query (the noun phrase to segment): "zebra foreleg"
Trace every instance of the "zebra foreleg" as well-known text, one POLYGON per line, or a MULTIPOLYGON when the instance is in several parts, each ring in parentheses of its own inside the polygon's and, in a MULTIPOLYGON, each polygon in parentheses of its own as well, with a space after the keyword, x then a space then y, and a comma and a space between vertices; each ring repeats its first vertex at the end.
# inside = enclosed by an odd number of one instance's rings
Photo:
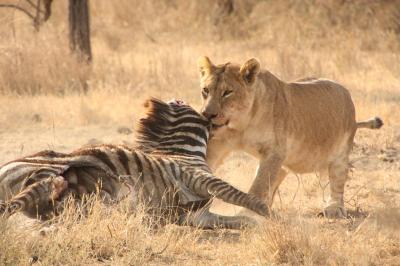
POLYGON ((207 209, 203 209, 198 211, 185 214, 180 217, 179 224, 182 225, 187 225, 196 227, 204 229, 216 229, 220 228, 229 229, 241 229, 250 227, 254 227, 258 225, 257 221, 255 219, 245 216, 228 216, 220 215, 212 213, 207 209))

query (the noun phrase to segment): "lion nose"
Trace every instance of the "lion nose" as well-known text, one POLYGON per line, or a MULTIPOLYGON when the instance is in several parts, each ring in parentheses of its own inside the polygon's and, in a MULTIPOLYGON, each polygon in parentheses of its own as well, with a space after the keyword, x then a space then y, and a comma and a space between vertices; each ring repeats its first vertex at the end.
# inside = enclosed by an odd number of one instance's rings
POLYGON ((207 111, 203 111, 202 113, 204 117, 205 117, 210 120, 214 119, 216 116, 217 118, 217 114, 209 113, 207 111))

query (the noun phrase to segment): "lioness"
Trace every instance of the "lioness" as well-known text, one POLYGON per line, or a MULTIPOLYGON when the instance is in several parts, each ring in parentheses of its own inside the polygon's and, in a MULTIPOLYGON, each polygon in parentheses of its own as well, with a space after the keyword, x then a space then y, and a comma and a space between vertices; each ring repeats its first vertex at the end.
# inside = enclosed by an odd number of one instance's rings
POLYGON ((349 167, 349 155, 357 128, 379 129, 383 124, 379 117, 357 123, 355 119, 355 108, 348 90, 336 82, 325 79, 310 78, 288 83, 279 79, 267 70, 260 70, 260 63, 254 58, 247 61, 241 66, 229 63, 214 65, 207 56, 198 59, 198 67, 200 72, 203 101, 202 113, 213 122, 213 136, 209 144, 207 156, 210 167, 215 170, 229 153, 235 150, 242 150, 260 159, 256 177, 249 192, 266 200, 269 206, 272 205, 275 193, 289 170, 296 173, 321 172, 328 171, 330 184, 330 197, 327 205, 322 214, 330 218, 347 216, 343 199, 344 188, 349 167))

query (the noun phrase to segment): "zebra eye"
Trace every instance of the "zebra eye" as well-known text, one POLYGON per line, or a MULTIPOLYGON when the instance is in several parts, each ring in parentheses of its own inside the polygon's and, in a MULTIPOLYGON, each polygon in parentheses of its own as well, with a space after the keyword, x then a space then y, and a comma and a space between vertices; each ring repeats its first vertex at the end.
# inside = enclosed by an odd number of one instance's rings
POLYGON ((204 87, 206 88, 203 88, 202 93, 203 97, 206 98, 208 96, 209 92, 208 88, 204 87))
POLYGON ((226 98, 230 96, 233 92, 232 90, 226 90, 226 92, 225 90, 222 96, 222 97, 226 98))

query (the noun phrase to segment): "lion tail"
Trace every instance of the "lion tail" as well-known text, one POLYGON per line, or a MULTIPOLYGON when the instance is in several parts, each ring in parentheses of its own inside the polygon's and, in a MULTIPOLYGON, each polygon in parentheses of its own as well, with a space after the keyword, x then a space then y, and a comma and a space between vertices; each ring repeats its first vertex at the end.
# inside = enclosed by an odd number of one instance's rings
POLYGON ((377 129, 381 128, 384 124, 382 119, 378 117, 375 117, 370 119, 358 122, 357 123, 357 128, 364 128, 373 129, 377 129))

